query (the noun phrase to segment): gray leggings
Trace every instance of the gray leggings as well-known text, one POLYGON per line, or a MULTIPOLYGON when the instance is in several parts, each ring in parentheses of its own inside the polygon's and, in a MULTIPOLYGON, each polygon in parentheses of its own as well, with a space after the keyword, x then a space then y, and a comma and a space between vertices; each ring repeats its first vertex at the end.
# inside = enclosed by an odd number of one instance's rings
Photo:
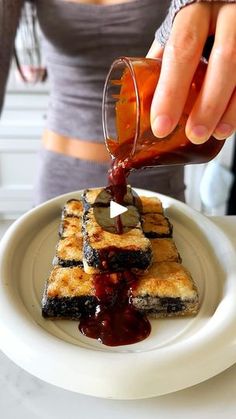
MULTIPOLYGON (((43 149, 39 152, 39 163, 37 181, 35 186, 34 203, 37 205, 47 200, 62 194, 90 187, 107 186, 107 174, 108 164, 101 164, 70 157, 43 149)), ((171 167, 157 167, 134 172, 129 176, 128 181, 132 186, 150 190, 164 194, 175 198, 184 201, 184 190, 185 188, 183 178, 184 170, 182 166, 173 166, 171 167)))

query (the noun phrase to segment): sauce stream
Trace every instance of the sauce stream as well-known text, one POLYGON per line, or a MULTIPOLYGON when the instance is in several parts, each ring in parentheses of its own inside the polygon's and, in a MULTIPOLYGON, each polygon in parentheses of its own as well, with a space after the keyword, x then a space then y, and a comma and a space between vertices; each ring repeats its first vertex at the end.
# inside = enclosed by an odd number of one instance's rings
MULTIPOLYGON (((95 313, 89 316, 85 316, 80 320, 79 329, 82 333, 88 337, 96 339, 100 342, 108 346, 115 346, 132 344, 143 340, 148 337, 151 331, 151 325, 146 315, 135 309, 130 301, 131 291, 137 283, 138 279, 135 274, 127 271, 118 273, 107 273, 94 275, 95 294, 98 300, 95 313)), ((108 188, 114 201, 122 205, 124 202, 124 197, 127 191, 127 184, 126 179, 129 173, 128 159, 126 164, 115 159, 112 163, 111 168, 108 173, 108 188)), ((122 235, 123 229, 121 218, 117 216, 117 233, 122 235)))

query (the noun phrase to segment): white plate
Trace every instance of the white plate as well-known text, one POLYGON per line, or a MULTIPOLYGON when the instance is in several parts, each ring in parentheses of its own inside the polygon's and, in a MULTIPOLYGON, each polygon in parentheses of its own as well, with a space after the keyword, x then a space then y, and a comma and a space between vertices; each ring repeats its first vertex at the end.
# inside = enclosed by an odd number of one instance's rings
POLYGON ((233 364, 236 360, 236 256, 234 248, 223 232, 208 219, 184 204, 165 196, 142 190, 135 190, 140 194, 148 196, 159 196, 164 204, 167 214, 174 226, 174 237, 183 260, 183 264, 190 270, 200 292, 201 307, 198 316, 191 318, 183 318, 152 320, 152 334, 145 340, 134 345, 114 347, 106 347, 94 340, 83 336, 78 330, 78 322, 61 320, 54 321, 42 319, 40 303, 45 280, 49 273, 57 239, 57 232, 62 206, 67 199, 79 196, 79 192, 68 194, 49 201, 27 213, 14 223, 3 238, 0 249, 0 345, 5 354, 20 366, 32 374, 50 383, 72 391, 107 398, 127 399, 144 398, 169 393, 196 384, 217 374, 233 364))

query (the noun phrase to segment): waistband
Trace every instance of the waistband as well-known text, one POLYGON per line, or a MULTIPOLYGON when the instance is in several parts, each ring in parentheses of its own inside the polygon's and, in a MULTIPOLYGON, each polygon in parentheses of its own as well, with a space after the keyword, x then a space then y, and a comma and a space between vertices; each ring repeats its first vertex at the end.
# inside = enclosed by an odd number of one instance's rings
POLYGON ((88 160, 100 163, 104 163, 110 161, 110 156, 106 148, 105 144, 77 139, 75 138, 71 138, 61 135, 50 130, 46 129, 43 134, 42 139, 43 145, 45 149, 68 156, 84 160, 88 160))

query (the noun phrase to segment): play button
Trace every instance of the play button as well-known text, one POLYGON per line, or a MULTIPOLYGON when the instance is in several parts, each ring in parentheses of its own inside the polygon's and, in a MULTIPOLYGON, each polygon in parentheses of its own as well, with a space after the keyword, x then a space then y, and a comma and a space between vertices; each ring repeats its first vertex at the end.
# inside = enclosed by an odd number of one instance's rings
POLYGON ((123 227, 125 232, 137 227, 140 226, 140 210, 141 206, 139 197, 130 187, 127 193, 124 198, 124 204, 122 205, 118 203, 113 200, 111 194, 108 189, 104 189, 97 195, 96 199, 92 205, 91 210, 96 221, 103 230, 115 234, 119 234, 117 228, 118 217, 120 217, 120 221, 123 227))
POLYGON ((110 218, 114 218, 128 211, 128 208, 125 207, 119 204, 112 200, 110 202, 110 218))

